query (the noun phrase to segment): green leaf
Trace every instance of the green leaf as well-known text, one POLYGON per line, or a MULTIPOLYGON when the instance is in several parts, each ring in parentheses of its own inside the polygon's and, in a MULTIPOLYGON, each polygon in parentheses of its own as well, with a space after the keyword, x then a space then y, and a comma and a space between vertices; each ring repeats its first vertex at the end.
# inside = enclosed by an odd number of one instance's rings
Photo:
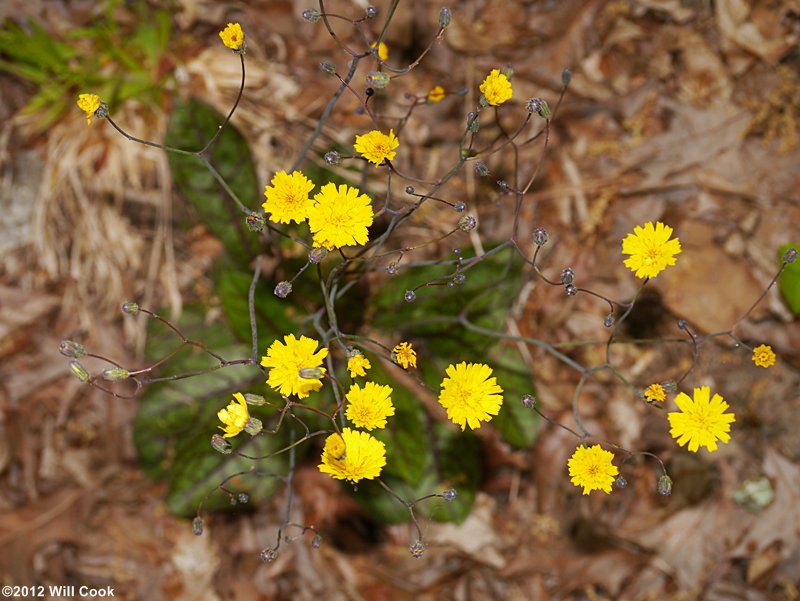
MULTIPOLYGON (((785 267, 778 280, 778 288, 787 305, 796 316, 800 314, 800 260, 795 260, 795 262, 789 264, 785 267)), ((782 262, 784 253, 790 248, 800 251, 800 246, 791 242, 780 247, 778 255, 779 262, 782 262)))
MULTIPOLYGON (((201 219, 222 242, 228 252, 241 264, 246 264, 256 253, 257 246, 256 239, 245 227, 244 214, 200 159, 195 156, 167 153, 174 181, 181 194, 193 205, 201 219)), ((250 150, 245 139, 229 122, 207 155, 211 165, 245 206, 252 208, 258 204, 259 186, 250 150)), ((191 99, 187 102, 177 101, 169 121, 165 142, 169 146, 195 151, 202 149, 225 120, 225 116, 200 100, 191 99)))
MULTIPOLYGON (((170 481, 167 503, 171 510, 182 515, 191 515, 203 497, 229 476, 255 467, 261 472, 286 473, 288 457, 285 453, 257 463, 234 454, 221 455, 209 446, 212 434, 221 432, 217 411, 227 405, 233 392, 246 392, 250 387, 263 386, 263 375, 255 366, 242 365, 211 369, 220 364, 212 356, 192 346, 186 346, 166 362, 158 377, 183 374, 212 369, 208 372, 186 378, 151 384, 142 395, 134 422, 134 439, 142 468, 151 477, 170 481)), ((201 340, 207 347, 227 360, 241 359, 249 357, 249 348, 237 342, 225 323, 205 324, 205 312, 200 306, 187 306, 177 327, 191 340, 201 340)), ((287 426, 276 435, 267 434, 252 438, 244 432, 231 441, 235 449, 256 456, 263 456, 285 447, 288 435, 287 426)), ((169 355, 180 346, 180 339, 168 328, 153 319, 151 323, 146 354, 151 362, 169 355)), ((254 476, 240 478, 242 486, 235 490, 249 492, 255 503, 271 495, 278 485, 278 479, 254 476)), ((251 408, 251 414, 262 420, 267 429, 276 416, 274 409, 251 408)), ((206 506, 212 509, 226 507, 229 502, 227 495, 218 493, 209 498, 206 506)))

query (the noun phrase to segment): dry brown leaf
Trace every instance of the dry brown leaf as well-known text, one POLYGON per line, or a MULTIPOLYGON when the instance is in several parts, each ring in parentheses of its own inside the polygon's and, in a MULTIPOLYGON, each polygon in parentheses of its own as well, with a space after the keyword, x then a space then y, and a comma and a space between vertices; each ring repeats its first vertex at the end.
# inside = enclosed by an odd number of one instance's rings
POLYGON ((782 12, 764 7, 759 7, 758 14, 760 27, 754 22, 755 12, 753 7, 759 3, 749 3, 745 0, 720 0, 715 3, 717 22, 720 31, 725 38, 734 44, 752 53, 773 65, 777 64, 798 42, 798 38, 796 34, 785 31, 781 23, 782 12))

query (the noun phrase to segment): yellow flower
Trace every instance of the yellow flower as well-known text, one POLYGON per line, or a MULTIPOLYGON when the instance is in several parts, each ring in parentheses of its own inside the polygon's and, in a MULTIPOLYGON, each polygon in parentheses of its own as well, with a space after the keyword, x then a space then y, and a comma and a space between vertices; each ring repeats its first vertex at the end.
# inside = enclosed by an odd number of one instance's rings
POLYGON ((309 210, 308 222, 313 238, 314 246, 331 250, 345 246, 366 244, 368 240, 368 228, 373 222, 374 215, 370 198, 356 189, 343 184, 338 187, 332 182, 321 187, 321 191, 314 196, 314 203, 309 210))
POLYGON ((455 424, 460 426, 463 432, 467 424, 472 430, 481 427, 481 421, 490 421, 494 415, 498 414, 503 401, 503 390, 496 382, 496 378, 490 377, 493 371, 488 365, 462 362, 455 366, 451 364, 446 370, 447 377, 442 380, 439 402, 447 411, 447 415, 455 424))
POLYGON ((636 226, 633 233, 629 234, 622 242, 622 253, 632 256, 624 261, 625 266, 635 273, 636 277, 645 278, 651 278, 656 276, 668 266, 675 265, 676 261, 674 255, 681 253, 681 246, 678 238, 670 239, 673 229, 658 221, 654 227, 652 222, 647 222, 644 227, 636 226))
POLYGON ((243 394, 239 393, 233 393, 234 400, 230 401, 227 407, 222 409, 217 412, 218 417, 226 427, 218 426, 225 431, 223 438, 230 438, 236 436, 243 430, 249 419, 249 414, 247 405, 243 394))
POLYGON ((511 98, 513 93, 512 87, 508 77, 497 69, 493 69, 483 82, 479 88, 489 105, 494 106, 499 106, 511 98))
POLYGON ((219 35, 224 45, 228 48, 235 51, 240 50, 244 43, 244 35, 240 23, 228 23, 224 30, 220 31, 219 35))
POLYGON ((427 95, 427 103, 437 103, 444 99, 445 95, 446 95, 444 90, 441 86, 437 85, 430 90, 427 95))
POLYGON ((369 430, 386 427, 387 417, 395 415, 395 409, 391 400, 393 390, 390 386, 367 382, 362 390, 358 384, 353 384, 347 394, 348 405, 345 416, 357 427, 369 430))
POLYGON ((325 375, 326 369, 322 365, 323 359, 328 355, 328 349, 324 347, 317 351, 318 341, 304 336, 297 339, 291 334, 284 337, 285 344, 276 339, 269 348, 266 356, 262 357, 261 365, 270 368, 267 384, 284 396, 295 395, 301 399, 309 396, 309 392, 319 390, 322 386, 322 381, 317 378, 302 377, 301 370, 318 370, 321 375, 325 375))
POLYGON ((87 119, 87 124, 91 125, 91 117, 94 116, 97 111, 101 106, 101 102, 99 96, 92 94, 80 94, 77 102, 77 106, 86 113, 87 119))
MULTIPOLYGON (((388 47, 384 42, 380 42, 378 49, 378 55, 381 61, 385 63, 388 59, 389 55, 388 47)), ((375 48, 376 43, 374 41, 370 46, 371 49, 375 48)))
POLYGON ((688 441, 688 451, 697 452, 700 446, 705 446, 710 453, 717 449, 717 438, 726 444, 729 440, 730 423, 735 422, 735 415, 724 411, 730 407, 719 394, 715 394, 710 399, 710 387, 695 388, 693 394, 694 400, 682 391, 675 400, 680 412, 669 412, 668 417, 671 426, 670 435, 675 438, 680 446, 684 446, 688 441))
POLYGON ((335 433, 328 437, 321 457, 322 463, 317 466, 320 472, 330 474, 334 479, 346 480, 355 483, 362 479, 373 479, 378 477, 386 464, 385 445, 368 433, 344 428, 341 435, 335 433), (339 454, 342 448, 341 441, 343 441, 344 453, 339 454))
POLYGON ((364 158, 378 166, 385 160, 393 160, 396 154, 395 150, 399 145, 399 141, 394 134, 392 128, 389 135, 384 134, 378 130, 374 130, 364 135, 357 135, 355 141, 354 147, 364 158))
POLYGON ((767 368, 775 364, 776 356, 771 347, 771 346, 762 344, 754 349, 752 359, 755 365, 767 368))
POLYGON ((351 379, 357 376, 366 377, 366 370, 371 369, 371 364, 367 358, 363 354, 358 351, 354 351, 351 357, 349 358, 347 368, 349 370, 351 379))
POLYGON ((653 383, 644 391, 644 395, 647 400, 651 402, 656 401, 662 402, 666 400, 666 393, 662 385, 657 383, 653 383))
POLYGON ((266 186, 264 194, 267 199, 262 205, 266 213, 270 213, 270 220, 277 223, 289 223, 293 221, 300 223, 307 219, 311 201, 308 195, 315 186, 302 172, 296 171, 288 175, 283 170, 276 173, 270 182, 272 186, 266 186))
POLYGON ((408 369, 409 365, 415 368, 417 367, 416 358, 416 353, 413 349, 411 344, 407 342, 401 342, 393 348, 392 354, 395 362, 401 365, 404 369, 408 369))
POLYGON ((619 472, 617 467, 612 464, 614 456, 612 452, 602 449, 599 444, 588 448, 582 444, 575 451, 568 461, 569 474, 574 485, 578 487, 583 487, 582 495, 587 495, 593 490, 601 490, 610 494, 612 485, 619 472))

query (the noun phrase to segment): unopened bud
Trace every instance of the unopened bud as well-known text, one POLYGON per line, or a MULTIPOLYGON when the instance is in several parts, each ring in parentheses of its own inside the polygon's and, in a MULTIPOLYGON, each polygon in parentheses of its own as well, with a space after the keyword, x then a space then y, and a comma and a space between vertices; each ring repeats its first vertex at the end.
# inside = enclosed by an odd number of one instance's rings
POLYGON ((334 75, 336 72, 336 68, 329 60, 324 60, 320 62, 319 66, 322 71, 330 75, 334 75))
POLYGON ((497 184, 500 189, 506 191, 504 190, 508 190, 509 186, 506 180, 497 180, 497 184))
POLYGON ((439 26, 442 28, 446 28, 450 25, 452 17, 451 10, 447 7, 443 7, 440 11, 438 19, 439 26))
POLYGON ((373 71, 366 76, 366 80, 367 84, 374 88, 381 89, 386 87, 390 83, 391 79, 387 73, 378 71, 373 71))
POLYGON ((447 501, 452 501, 456 498, 457 494, 456 490, 452 488, 451 488, 444 491, 443 490, 442 497, 447 501))
POLYGON ((76 342, 68 340, 60 341, 59 348, 59 352, 64 356, 76 359, 86 354, 85 348, 80 344, 76 342))
POLYGON ((785 252, 783 256, 783 262, 788 264, 793 263, 797 259, 798 253, 797 249, 793 248, 788 248, 785 252))
POLYGON ((121 308, 122 312, 131 315, 137 315, 140 309, 139 305, 135 302, 130 301, 122 304, 121 308))
POLYGON ((262 406, 266 404, 266 401, 264 397, 260 395, 249 393, 245 393, 244 398, 247 404, 253 406, 262 406))
POLYGON ((452 283, 456 285, 462 285, 466 280, 466 275, 462 273, 456 273, 453 277, 452 283))
POLYGON ((277 558, 277 551, 272 548, 268 548, 261 551, 259 555, 259 559, 264 563, 270 563, 277 558))
POLYGON ((405 189, 405 193, 410 195, 414 194, 415 190, 415 188, 414 187, 409 185, 405 189))
POLYGON ((102 375, 103 379, 110 381, 120 381, 130 378, 130 373, 126 369, 119 367, 114 367, 103 370, 102 375))
POLYGON ((666 380, 660 383, 665 392, 670 393, 677 391, 677 382, 673 380, 666 380))
POLYGON ((657 489, 659 494, 663 496, 670 496, 672 492, 672 486, 673 484, 671 479, 666 473, 659 477, 657 485, 657 489))
POLYGON ((468 113, 467 118, 467 127, 468 131, 475 133, 479 130, 479 118, 477 113, 473 111, 473 112, 468 113))
POLYGON ((409 290, 404 293, 404 300, 407 302, 411 303, 415 301, 416 299, 416 295, 415 291, 411 290, 409 290))
POLYGON ((325 372, 321 368, 317 367, 311 368, 301 368, 299 371, 299 377, 302 379, 312 379, 317 380, 323 378, 325 372))
POLYGON ((613 326, 615 322, 615 318, 613 314, 609 313, 604 319, 603 323, 604 327, 609 328, 613 326))
POLYGON ((565 68, 562 72, 561 81, 562 79, 562 84, 565 86, 569 85, 572 76, 572 72, 569 68, 565 68))
POLYGON ((214 434, 211 438, 211 445, 214 450, 222 454, 228 455, 232 453, 232 447, 231 443, 220 434, 214 434))
POLYGON ((318 549, 321 545, 323 540, 321 535, 317 534, 315 534, 315 535, 312 539, 311 543, 311 547, 314 549, 318 549))
POLYGON ((475 217, 471 215, 466 215, 459 220, 458 225, 459 229, 465 232, 469 232, 473 230, 477 225, 477 221, 475 217))
POLYGON ((288 281, 280 281, 276 286, 274 290, 274 294, 278 297, 283 299, 287 297, 292 291, 292 284, 288 281))
POLYGON ((521 399, 522 405, 527 409, 533 409, 536 404, 536 400, 534 396, 530 394, 524 394, 521 399))
POLYGON ((466 204, 462 201, 457 201, 454 205, 454 210, 459 213, 463 212, 466 208, 466 204))
POLYGON ((91 376, 87 370, 76 360, 69 361, 69 367, 72 373, 82 382, 88 382, 91 376))
POLYGON ((328 250, 323 247, 318 247, 312 249, 309 253, 309 262, 313 264, 318 264, 328 255, 328 250))
POLYGON ((386 269, 388 275, 391 276, 396 276, 398 272, 398 266, 397 262, 390 262, 386 269))
POLYGON ((313 23, 317 22, 320 18, 320 12, 316 9, 313 8, 309 9, 305 9, 302 14, 303 18, 307 21, 313 23))
POLYGON ((541 104, 537 112, 542 119, 548 120, 552 117, 552 112, 548 104, 545 100, 540 99, 541 104))
POLYGON ((548 232, 543 227, 539 227, 534 230, 533 235, 533 239, 534 243, 538 246, 543 246, 548 242, 549 236, 548 232))
POLYGON ((626 479, 622 476, 621 475, 616 478, 614 482, 614 486, 619 489, 623 489, 627 487, 628 483, 626 479))
POLYGON ((683 330, 687 330, 688 326, 688 325, 686 321, 681 319, 677 321, 677 325, 678 329, 683 330))
POLYGON ((421 541, 417 540, 408 550, 413 558, 417 559, 422 557, 424 553, 424 546, 421 541))
POLYGON ((561 278, 561 282, 566 285, 573 283, 575 275, 573 270, 568 267, 562 271, 561 278))
POLYGON ((263 425, 261 420, 257 418, 250 416, 243 430, 252 436, 258 435, 263 429, 263 425))
POLYGON ((331 165, 336 165, 340 164, 341 160, 341 155, 336 151, 328 151, 324 156, 324 160, 326 164, 331 165))
POLYGON ((575 296, 577 293, 577 289, 574 285, 570 284, 565 287, 565 293, 569 296, 575 296))
POLYGON ((192 531, 195 536, 201 536, 203 533, 203 522, 201 517, 197 516, 192 520, 192 531))
POLYGON ((373 18, 377 16, 377 11, 376 7, 369 5, 366 9, 366 17, 369 18, 373 18))
POLYGON ((488 176, 489 172, 488 166, 483 162, 480 161, 475 163, 475 172, 478 176, 483 177, 488 176))
POLYGON ((248 214, 245 219, 248 230, 254 232, 258 232, 262 231, 266 223, 264 216, 256 214, 248 214))
POLYGON ((238 497, 238 501, 243 504, 248 502, 249 501, 249 497, 250 496, 245 493, 239 493, 238 497))

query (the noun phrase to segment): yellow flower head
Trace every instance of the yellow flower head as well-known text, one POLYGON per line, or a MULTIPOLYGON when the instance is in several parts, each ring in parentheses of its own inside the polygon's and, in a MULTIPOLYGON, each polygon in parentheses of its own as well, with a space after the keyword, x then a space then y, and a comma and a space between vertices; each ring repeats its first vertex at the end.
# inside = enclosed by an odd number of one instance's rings
POLYGON ((710 453, 717 449, 717 440, 727 443, 729 439, 730 423, 735 422, 735 415, 724 411, 730 407, 718 393, 710 397, 710 387, 706 386, 694 389, 693 398, 682 392, 674 399, 680 411, 668 413, 668 418, 671 426, 670 435, 675 438, 680 446, 684 446, 688 441, 688 451, 697 452, 700 446, 705 446, 710 453))
POLYGON ((655 383, 649 386, 644 392, 644 397, 650 402, 657 401, 662 402, 666 400, 666 392, 661 384, 655 383))
POLYGON ((302 172, 296 171, 289 174, 282 170, 274 175, 270 186, 266 186, 264 194, 267 199, 262 205, 266 213, 270 214, 270 220, 276 223, 289 223, 293 221, 300 223, 307 219, 311 201, 308 195, 315 186, 302 172))
POLYGON ((416 353, 413 349, 411 343, 405 342, 401 342, 393 348, 392 352, 393 360, 405 369, 408 369, 409 365, 416 368, 417 364, 416 359, 416 353))
POLYGON ((317 369, 324 375, 326 371, 325 367, 320 367, 329 350, 324 347, 317 351, 319 342, 308 337, 302 336, 298 339, 292 334, 284 337, 285 344, 278 340, 274 341, 267 351, 267 355, 262 357, 261 365, 270 368, 267 384, 284 396, 296 395, 300 399, 308 397, 310 392, 318 390, 322 387, 322 381, 317 378, 303 378, 300 370, 317 369))
MULTIPOLYGON (((386 62, 388 60, 389 56, 388 46, 384 42, 380 42, 378 49, 378 56, 382 62, 386 62)), ((370 46, 371 49, 374 49, 376 44, 374 41, 370 46)))
POLYGON ((386 464, 385 445, 368 433, 344 428, 341 435, 333 433, 327 440, 321 457, 322 463, 317 466, 320 472, 330 474, 334 479, 346 480, 355 483, 362 479, 373 479, 378 477, 386 464), (339 441, 330 442, 332 437, 340 437, 344 444, 344 453, 338 454, 342 447, 339 441))
POLYGON ((224 45, 228 48, 235 51, 240 50, 244 44, 244 35, 240 23, 228 23, 224 29, 218 33, 224 45))
POLYGON ((431 89, 428 93, 426 98, 428 103, 437 103, 444 99, 445 95, 446 95, 444 90, 441 86, 437 85, 431 89))
POLYGON ((399 141, 390 128, 390 135, 384 134, 378 130, 374 130, 364 135, 357 135, 355 141, 354 147, 364 158, 378 166, 385 160, 393 160, 396 154, 395 150, 399 145, 399 141))
POLYGON ((767 368, 775 364, 776 356, 771 347, 771 346, 762 344, 754 349, 752 359, 755 365, 765 368, 767 368))
POLYGON ((498 414, 503 401, 503 390, 496 382, 496 378, 491 377, 492 369, 487 365, 462 362, 456 365, 450 365, 446 370, 447 377, 442 380, 439 402, 447 411, 448 418, 464 430, 467 425, 473 429, 479 428, 482 421, 490 421, 494 415, 498 414))
POLYGON ((371 369, 371 363, 360 351, 354 351, 348 361, 347 369, 349 370, 351 379, 357 376, 366 377, 366 370, 371 369))
POLYGON ((101 102, 99 96, 92 94, 80 94, 77 102, 77 106, 86 113, 87 119, 87 124, 91 125, 91 119, 101 106, 101 102))
POLYGON ((575 451, 568 461, 568 468, 572 483, 578 487, 583 487, 582 495, 587 495, 593 490, 601 490, 610 494, 612 485, 619 472, 617 467, 612 464, 614 456, 612 452, 602 449, 599 444, 588 448, 582 444, 575 451))
POLYGON ((367 244, 368 239, 368 228, 373 222, 374 215, 370 198, 357 189, 343 184, 337 188, 333 182, 322 186, 320 192, 314 196, 314 203, 309 210, 308 221, 315 247, 325 247, 328 251, 346 246, 367 244))
POLYGON ((655 227, 651 222, 647 222, 644 227, 636 226, 633 233, 629 234, 622 242, 622 254, 632 255, 624 261, 625 266, 635 273, 636 277, 645 278, 651 278, 656 276, 668 266, 675 265, 676 261, 674 255, 681 253, 681 246, 678 238, 670 239, 673 229, 660 222, 656 222, 655 227))
POLYGON ((230 401, 227 407, 222 409, 217 412, 217 416, 224 425, 218 427, 224 430, 223 438, 230 438, 236 436, 243 430, 249 419, 249 411, 243 394, 239 393, 233 393, 234 400, 230 401))
POLYGON ((489 105, 494 106, 499 106, 511 98, 513 93, 512 87, 508 77, 497 69, 493 69, 483 82, 479 88, 489 105))
POLYGON ((357 383, 352 385, 346 396, 348 403, 345 416, 356 426, 368 430, 385 427, 387 422, 386 418, 395 415, 395 409, 391 400, 393 390, 390 386, 367 382, 362 389, 357 383))

